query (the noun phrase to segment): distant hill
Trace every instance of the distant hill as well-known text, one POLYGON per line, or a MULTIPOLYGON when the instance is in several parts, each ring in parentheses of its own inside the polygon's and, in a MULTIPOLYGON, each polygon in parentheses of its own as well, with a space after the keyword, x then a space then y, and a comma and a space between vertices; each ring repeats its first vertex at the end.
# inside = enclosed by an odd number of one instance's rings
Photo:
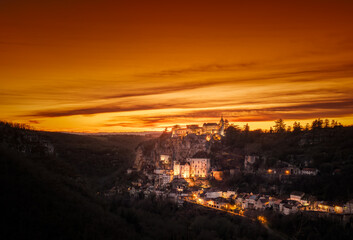
POLYGON ((152 139, 154 136, 146 135, 81 135, 53 132, 44 132, 32 130, 23 125, 0 122, 0 141, 10 149, 23 153, 27 156, 35 157, 54 156, 71 168, 76 177, 88 182, 94 191, 100 191, 112 187, 117 179, 121 178, 129 167, 133 164, 135 149, 140 142, 152 139))
POLYGON ((143 132, 100 132, 94 133, 76 132, 61 132, 63 133, 79 135, 133 135, 140 136, 157 137, 159 136, 163 133, 159 131, 145 131, 143 132))
POLYGON ((3 219, 0 234, 0 239, 116 239, 117 235, 123 239, 136 237, 135 232, 124 219, 109 212, 107 208, 77 176, 80 169, 76 169, 74 165, 69 165, 70 161, 64 161, 46 148, 51 138, 27 129, 15 127, 1 123, 0 128, 0 186, 2 194, 0 199, 2 208, 1 217, 3 219))

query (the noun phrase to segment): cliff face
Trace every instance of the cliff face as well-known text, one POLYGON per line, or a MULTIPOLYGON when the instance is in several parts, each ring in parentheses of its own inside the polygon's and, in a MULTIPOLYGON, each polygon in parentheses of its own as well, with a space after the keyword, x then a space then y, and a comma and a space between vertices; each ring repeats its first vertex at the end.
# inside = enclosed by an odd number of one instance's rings
POLYGON ((172 168, 173 161, 178 161, 183 162, 186 158, 193 157, 198 154, 208 154, 209 152, 210 144, 206 140, 204 136, 199 136, 191 134, 183 138, 172 138, 169 134, 165 134, 156 140, 155 140, 141 144, 137 147, 136 152, 136 158, 134 163, 134 167, 138 170, 145 170, 157 168, 172 168), (170 155, 170 160, 168 164, 163 164, 160 160, 160 155, 170 155))

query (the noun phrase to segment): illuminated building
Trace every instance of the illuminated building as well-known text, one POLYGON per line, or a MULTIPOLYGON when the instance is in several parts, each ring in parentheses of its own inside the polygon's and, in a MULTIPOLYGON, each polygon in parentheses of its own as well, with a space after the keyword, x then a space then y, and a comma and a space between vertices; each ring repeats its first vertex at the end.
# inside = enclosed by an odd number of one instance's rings
POLYGON ((170 158, 170 156, 168 155, 160 155, 160 161, 164 164, 169 164, 170 158))
POLYGON ((219 171, 213 170, 212 172, 212 176, 213 176, 215 180, 220 181, 222 181, 223 177, 223 171, 219 171))
POLYGON ((203 178, 207 177, 210 169, 210 159, 206 158, 187 158, 185 163, 181 163, 177 161, 174 161, 173 167, 174 173, 174 177, 179 178, 187 178, 194 177, 198 178, 199 177, 203 178))
POLYGON ((192 177, 207 177, 210 167, 210 159, 206 158, 188 158, 185 160, 189 163, 190 163, 191 168, 191 172, 190 173, 192 177))
MULTIPOLYGON (((225 129, 229 126, 229 122, 227 120, 223 120, 223 116, 222 116, 219 123, 204 123, 201 128, 197 125, 188 125, 184 128, 183 128, 178 125, 174 126, 172 129, 172 137, 183 137, 189 134, 204 135, 208 135, 206 136, 212 135, 217 136, 214 140, 219 140, 224 134, 225 129)), ((209 141, 210 137, 208 140, 209 141)))
POLYGON ((186 134, 190 134, 195 133, 193 134, 199 135, 203 134, 203 130, 202 127, 197 126, 199 125, 187 125, 186 128, 186 134))
POLYGON ((300 202, 303 197, 304 197, 305 193, 297 191, 293 191, 295 192, 291 192, 290 195, 290 200, 292 200, 300 202))
POLYGON ((266 218, 263 216, 258 216, 257 218, 262 224, 266 224, 267 222, 266 218))
POLYGON ((302 175, 314 175, 314 176, 318 174, 319 170, 314 168, 305 168, 301 171, 302 175))
POLYGON ((216 123, 204 123, 202 129, 203 127, 203 133, 208 134, 214 134, 218 133, 218 124, 216 123))
POLYGON ((190 165, 189 163, 181 164, 180 162, 174 161, 173 169, 174 171, 174 177, 179 178, 189 178, 190 176, 190 165))
POLYGON ((178 161, 174 161, 173 166, 173 174, 175 177, 179 177, 180 175, 180 163, 178 161))

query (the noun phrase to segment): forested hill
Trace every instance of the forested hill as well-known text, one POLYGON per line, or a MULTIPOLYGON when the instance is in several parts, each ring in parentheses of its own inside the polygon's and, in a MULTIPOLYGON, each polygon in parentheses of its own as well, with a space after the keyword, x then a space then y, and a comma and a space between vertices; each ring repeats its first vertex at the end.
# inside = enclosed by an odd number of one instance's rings
MULTIPOLYGON (((127 153, 129 149, 118 146, 117 139, 114 143, 115 149, 109 151, 109 144, 101 145, 100 142, 109 142, 109 140, 82 136, 36 132, 19 125, 12 125, 5 123, 0 123, 0 179, 2 215, 3 222, 0 235, 0 239, 117 239, 117 235, 122 239, 128 239, 138 238, 138 232, 122 217, 109 211, 109 207, 96 197, 94 190, 84 181, 94 175, 101 176, 108 173, 108 168, 113 166, 110 157, 101 161, 107 163, 101 167, 96 167, 101 164, 93 162, 94 155, 98 158, 94 161, 100 162, 99 154, 119 153, 122 160, 128 161, 122 153, 127 153), (79 151, 86 152, 79 162, 74 162, 80 157, 74 158, 76 153, 73 148, 80 146, 79 151), (99 173, 95 174, 92 168, 96 168, 99 173), (82 167, 86 159, 88 166, 82 167), (69 153, 64 155, 65 150, 69 153), (75 146, 70 145, 75 142, 75 146)), ((117 163, 116 169, 124 168, 117 163)), ((117 171, 112 168, 111 172, 117 171)))
POLYGON ((342 127, 342 126, 329 128, 313 128, 305 130, 293 131, 265 132, 260 130, 250 131, 245 131, 235 127, 231 127, 227 129, 225 138, 223 138, 221 143, 216 144, 213 148, 213 155, 221 151, 231 153, 237 153, 242 156, 247 155, 258 155, 264 159, 265 167, 273 167, 279 161, 284 161, 297 166, 306 167, 313 167, 317 168, 323 173, 332 174, 335 169, 345 170, 344 169, 353 167, 353 126, 342 127))
POLYGON ((77 173, 88 181, 95 190, 100 191, 107 190, 116 184, 120 184, 124 179, 123 176, 125 175, 126 171, 133 163, 136 146, 141 142, 151 139, 151 137, 132 135, 79 135, 59 133, 42 133, 43 136, 49 138, 55 149, 56 156, 76 169, 77 173))
POLYGON ((66 165, 67 169, 70 169, 70 174, 77 179, 84 182, 90 186, 91 190, 95 192, 108 189, 115 185, 116 181, 120 181, 125 173, 127 168, 131 166, 134 158, 134 152, 137 145, 141 142, 152 138, 148 136, 134 135, 79 135, 63 133, 34 131, 30 129, 25 125, 0 122, 0 143, 7 148, 20 153, 27 157, 41 159, 45 157, 49 157, 57 159, 62 164, 66 165))
MULTIPOLYGON (((268 169, 279 169, 290 166, 293 166, 300 169, 307 168, 315 168, 319 170, 319 175, 313 178, 307 177, 300 177, 292 179, 292 184, 279 184, 288 193, 294 190, 310 193, 324 200, 334 200, 346 201, 351 200, 353 196, 353 126, 318 127, 313 124, 311 128, 303 130, 291 131, 286 130, 269 132, 255 131, 245 131, 235 127, 231 127, 227 129, 226 135, 221 142, 216 142, 211 149, 211 160, 215 165, 227 168, 231 168, 235 166, 242 168, 244 165, 244 155, 254 155, 260 157, 254 166, 254 170, 259 176, 268 169)), ((256 191, 260 185, 266 187, 266 180, 260 177, 250 180, 242 176, 230 181, 237 186, 244 185, 244 188, 251 191, 256 191)), ((274 183, 268 183, 269 186, 274 183)))

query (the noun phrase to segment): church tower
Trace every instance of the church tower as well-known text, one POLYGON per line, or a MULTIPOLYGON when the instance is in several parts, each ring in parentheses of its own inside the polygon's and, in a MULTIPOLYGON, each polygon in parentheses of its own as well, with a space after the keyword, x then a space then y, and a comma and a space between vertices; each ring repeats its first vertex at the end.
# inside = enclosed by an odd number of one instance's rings
POLYGON ((218 125, 219 125, 219 132, 218 130, 219 135, 224 136, 225 124, 224 119, 223 121, 223 116, 222 114, 221 119, 218 125))

